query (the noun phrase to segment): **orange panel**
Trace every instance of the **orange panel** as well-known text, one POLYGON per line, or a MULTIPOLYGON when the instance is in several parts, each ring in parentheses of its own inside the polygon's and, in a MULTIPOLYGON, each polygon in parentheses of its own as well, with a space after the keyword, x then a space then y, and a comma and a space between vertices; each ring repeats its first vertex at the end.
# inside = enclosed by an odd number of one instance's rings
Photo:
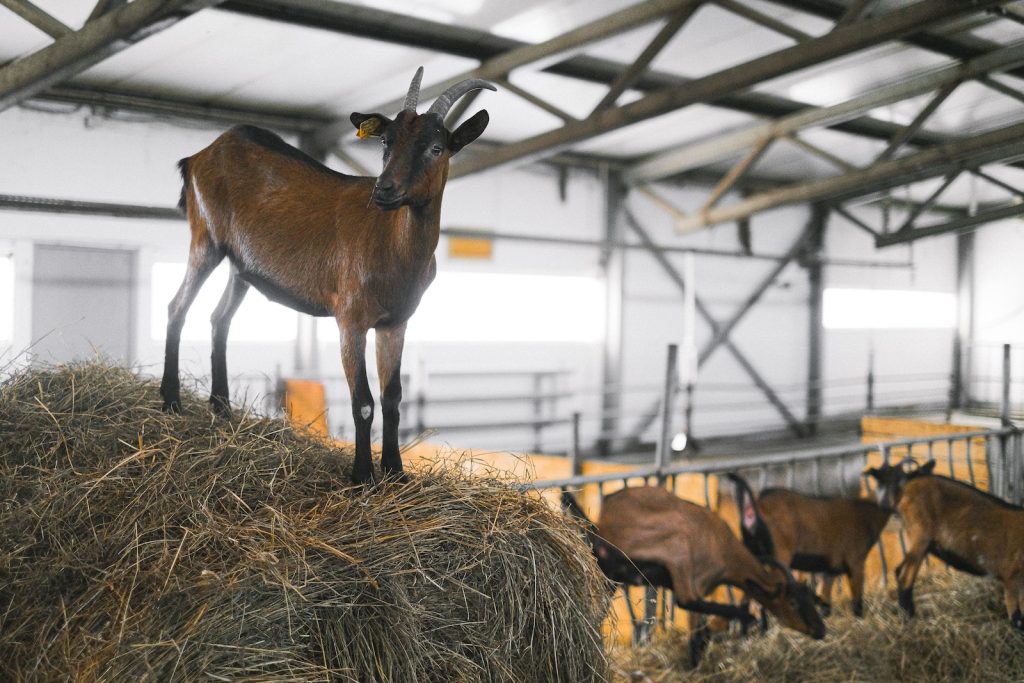
POLYGON ((285 409, 291 423, 297 428, 310 431, 316 434, 325 436, 329 435, 326 417, 327 409, 324 388, 322 383, 310 380, 288 379, 285 383, 285 409))

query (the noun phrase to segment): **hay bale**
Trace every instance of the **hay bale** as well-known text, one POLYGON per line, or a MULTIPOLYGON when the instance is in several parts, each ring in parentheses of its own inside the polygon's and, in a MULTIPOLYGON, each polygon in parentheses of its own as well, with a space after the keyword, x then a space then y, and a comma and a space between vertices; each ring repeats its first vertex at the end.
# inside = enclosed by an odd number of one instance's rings
POLYGON ((1001 584, 959 573, 935 573, 920 577, 915 588, 917 617, 908 621, 897 606, 894 591, 876 591, 868 596, 866 618, 857 620, 843 605, 827 622, 827 639, 817 642, 773 625, 768 633, 743 639, 726 634, 712 642, 697 670, 686 670, 687 635, 679 629, 658 635, 647 648, 621 653, 613 675, 615 681, 653 681, 667 683, 683 680, 704 683, 736 683, 752 681, 798 683, 824 682, 873 683, 880 681, 899 681, 907 683, 935 683, 949 681, 968 683, 1021 683, 1024 679, 1024 636, 1010 625, 1003 605, 1001 584))
POLYGON ((443 466, 414 474, 406 485, 390 485, 367 491, 349 486, 350 454, 329 443, 295 432, 285 422, 243 415, 228 421, 213 419, 203 400, 186 393, 181 417, 161 414, 156 385, 123 369, 94 363, 20 371, 0 386, 0 680, 166 680, 385 681, 604 681, 605 662, 599 627, 606 607, 605 585, 578 534, 536 496, 523 495, 509 481, 470 477, 443 466))

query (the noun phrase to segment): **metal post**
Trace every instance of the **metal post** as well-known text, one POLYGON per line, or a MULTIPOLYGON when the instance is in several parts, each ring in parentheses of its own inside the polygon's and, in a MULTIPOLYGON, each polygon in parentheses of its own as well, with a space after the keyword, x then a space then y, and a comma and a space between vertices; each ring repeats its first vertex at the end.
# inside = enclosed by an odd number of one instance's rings
POLYGON ((874 361, 874 351, 873 347, 869 351, 869 355, 867 381, 867 388, 866 409, 869 414, 874 410, 875 399, 874 394, 875 384, 874 361))
POLYGON ((817 204, 812 206, 805 251, 803 261, 806 267, 809 284, 808 307, 809 316, 808 359, 808 379, 806 417, 808 435, 816 434, 822 414, 823 394, 822 390, 823 308, 823 268, 821 264, 824 238, 829 212, 824 206, 817 204))
POLYGON ((571 446, 569 455, 570 459, 570 470, 572 476, 577 476, 582 474, 582 462, 580 456, 580 430, 581 414, 578 410, 572 413, 572 435, 571 446))
POLYGON ((668 345, 666 370, 662 395, 660 418, 660 426, 655 463, 659 471, 658 478, 661 485, 664 481, 664 476, 660 471, 669 465, 671 458, 670 444, 671 440, 672 405, 678 378, 678 347, 675 343, 668 345))
POLYGON ((970 393, 970 380, 972 373, 974 326, 974 243, 974 233, 957 233, 957 325, 954 346, 954 375, 953 382, 956 394, 953 398, 955 409, 961 410, 969 406, 971 400, 970 393))
POLYGON ((534 442, 533 453, 541 453, 542 443, 543 409, 543 405, 542 392, 544 388, 544 374, 536 371, 533 375, 533 387, 534 395, 533 406, 534 422, 533 426, 534 436, 534 442))
POLYGON ((605 207, 605 234, 606 244, 601 261, 605 285, 605 325, 602 372, 601 420, 600 437, 596 444, 598 455, 607 456, 613 448, 618 435, 622 377, 623 311, 626 260, 624 250, 615 245, 623 242, 624 226, 622 212, 625 189, 618 173, 605 170, 604 175, 605 207))
POLYGON ((1011 371, 1010 358, 1010 344, 1003 344, 1002 371, 1002 383, 1001 416, 1001 422, 1004 427, 1011 426, 1010 415, 1010 395, 1011 379, 1010 375, 1011 371))

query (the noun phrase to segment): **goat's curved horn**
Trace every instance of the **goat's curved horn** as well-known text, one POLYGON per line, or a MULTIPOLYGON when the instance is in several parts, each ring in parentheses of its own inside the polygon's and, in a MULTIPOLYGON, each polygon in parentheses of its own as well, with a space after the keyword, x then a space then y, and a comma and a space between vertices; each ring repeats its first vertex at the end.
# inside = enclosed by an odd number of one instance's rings
POLYGON ((488 82, 481 79, 467 79, 455 84, 442 93, 431 106, 428 112, 440 115, 443 118, 451 108, 455 101, 472 90, 481 89, 485 89, 496 91, 496 88, 488 82))
POLYGON ((421 82, 424 69, 421 65, 417 70, 413 78, 409 87, 403 108, 403 110, 410 110, 415 111, 418 103, 421 82))

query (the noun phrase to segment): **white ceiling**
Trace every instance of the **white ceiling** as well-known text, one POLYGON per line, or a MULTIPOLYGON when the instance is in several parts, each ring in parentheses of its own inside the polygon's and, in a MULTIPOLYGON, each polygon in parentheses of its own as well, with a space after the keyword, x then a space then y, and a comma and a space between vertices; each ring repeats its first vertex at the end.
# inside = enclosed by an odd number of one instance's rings
MULTIPOLYGON (((73 79, 73 84, 184 98, 202 103, 256 107, 270 112, 345 117, 353 110, 368 111, 403 94, 417 65, 425 65, 425 86, 474 68, 476 61, 213 9, 203 11, 116 54, 73 79)), ((385 6, 371 0, 349 2, 486 31, 528 42, 540 42, 635 4, 635 0, 390 0, 385 6)), ((760 84, 755 90, 814 105, 829 105, 887 83, 949 63, 948 58, 917 48, 891 43, 760 84)), ((794 41, 714 5, 703 5, 654 61, 653 69, 695 79, 793 45, 794 41)), ((578 144, 574 150, 616 157, 637 157, 755 122, 752 116, 711 106, 696 105, 578 144)), ((927 122, 926 130, 956 135, 979 132, 1024 119, 1024 104, 973 82, 961 86, 927 122)), ((492 121, 484 137, 492 141, 513 142, 559 127, 563 121, 506 91, 483 94, 473 105, 490 109, 492 121)), ((575 117, 585 117, 604 94, 607 87, 541 72, 534 64, 514 71, 509 80, 575 117)), ((800 178, 834 174, 836 168, 783 141, 762 157, 755 170, 774 176, 800 178)), ((52 39, 0 7, 0 61, 10 60, 46 46, 52 39)), ((660 21, 587 46, 584 53, 625 63, 632 63, 662 26, 660 21)), ((829 131, 805 132, 805 139, 841 152, 853 163, 868 163, 883 144, 829 131)), ((1024 40, 1024 25, 992 17, 962 22, 955 27, 963 34, 1005 45, 1024 40)), ((817 37, 831 30, 832 23, 758 0, 741 2, 817 37)), ((73 27, 81 26, 95 0, 33 0, 39 6, 73 27)), ((930 98, 919 97, 871 113, 877 118, 906 124, 930 98)), ((911 4, 907 1, 888 0, 876 4, 882 9, 911 4)), ((1024 89, 1021 80, 999 77, 1014 88, 1024 89)), ((626 92, 620 103, 638 95, 626 92)))

